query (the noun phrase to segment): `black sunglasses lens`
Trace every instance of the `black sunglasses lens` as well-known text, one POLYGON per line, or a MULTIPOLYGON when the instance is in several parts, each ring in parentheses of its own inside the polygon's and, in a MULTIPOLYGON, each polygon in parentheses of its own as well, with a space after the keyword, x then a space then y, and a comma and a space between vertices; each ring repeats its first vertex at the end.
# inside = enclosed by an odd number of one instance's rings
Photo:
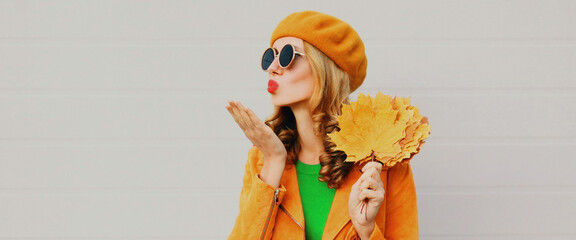
POLYGON ((282 49, 279 55, 279 62, 281 66, 285 68, 289 66, 291 62, 294 55, 294 49, 291 45, 287 44, 282 49))
POLYGON ((274 51, 272 48, 268 48, 264 53, 262 57, 262 59, 261 66, 263 70, 267 70, 274 60, 275 56, 274 51))

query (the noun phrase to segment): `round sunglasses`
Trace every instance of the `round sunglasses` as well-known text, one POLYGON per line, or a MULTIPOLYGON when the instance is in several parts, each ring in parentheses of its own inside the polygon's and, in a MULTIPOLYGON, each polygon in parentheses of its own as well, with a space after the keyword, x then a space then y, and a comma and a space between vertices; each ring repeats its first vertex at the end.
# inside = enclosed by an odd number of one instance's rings
POLYGON ((286 68, 290 66, 294 59, 296 55, 305 56, 305 54, 296 51, 293 45, 287 43, 281 50, 279 54, 277 54, 275 48, 269 48, 264 51, 261 62, 261 66, 264 71, 267 71, 270 66, 277 56, 279 57, 279 63, 282 68, 286 68))

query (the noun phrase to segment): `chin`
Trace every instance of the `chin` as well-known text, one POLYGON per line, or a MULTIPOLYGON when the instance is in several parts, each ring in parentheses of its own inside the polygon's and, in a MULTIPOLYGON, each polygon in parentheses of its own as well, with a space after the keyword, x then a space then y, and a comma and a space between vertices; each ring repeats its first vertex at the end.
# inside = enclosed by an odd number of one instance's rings
POLYGON ((282 107, 287 106, 290 104, 285 102, 284 102, 278 99, 274 99, 276 98, 273 96, 271 98, 271 103, 276 107, 282 107))
POLYGON ((306 104, 307 106, 308 100, 309 99, 281 99, 277 97, 279 96, 272 95, 271 98, 271 103, 276 107, 291 107, 291 108, 297 105, 304 104, 306 104))

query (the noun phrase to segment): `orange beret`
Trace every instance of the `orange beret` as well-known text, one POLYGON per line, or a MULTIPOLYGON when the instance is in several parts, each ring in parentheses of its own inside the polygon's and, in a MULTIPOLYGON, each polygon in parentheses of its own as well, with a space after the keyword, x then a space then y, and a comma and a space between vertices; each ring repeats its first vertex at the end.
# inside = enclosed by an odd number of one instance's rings
POLYGON ((350 92, 354 92, 362 83, 366 75, 367 63, 364 44, 355 30, 347 23, 335 17, 325 14, 313 11, 304 11, 291 14, 280 22, 272 34, 271 41, 271 45, 279 38, 288 36, 300 38, 316 47, 331 59, 345 72, 350 76, 350 92))

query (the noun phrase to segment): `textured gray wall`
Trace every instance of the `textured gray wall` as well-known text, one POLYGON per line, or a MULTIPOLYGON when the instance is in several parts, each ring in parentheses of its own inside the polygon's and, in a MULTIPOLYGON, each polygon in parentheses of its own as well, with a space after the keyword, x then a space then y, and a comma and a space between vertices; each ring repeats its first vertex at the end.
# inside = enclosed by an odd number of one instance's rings
POLYGON ((224 239, 230 231, 238 210, 238 198, 246 155, 250 145, 225 109, 227 99, 241 100, 264 119, 272 110, 266 90, 266 76, 258 67, 259 58, 275 25, 289 13, 307 9, 318 10, 335 15, 351 23, 365 40, 369 61, 368 78, 358 92, 408 96, 431 120, 432 134, 413 164, 417 186, 422 239, 498 239, 576 239, 576 137, 576 1, 566 0, 369 1, 358 3, 347 1, 148 1, 40 1, 0 0, 0 239, 224 239))

